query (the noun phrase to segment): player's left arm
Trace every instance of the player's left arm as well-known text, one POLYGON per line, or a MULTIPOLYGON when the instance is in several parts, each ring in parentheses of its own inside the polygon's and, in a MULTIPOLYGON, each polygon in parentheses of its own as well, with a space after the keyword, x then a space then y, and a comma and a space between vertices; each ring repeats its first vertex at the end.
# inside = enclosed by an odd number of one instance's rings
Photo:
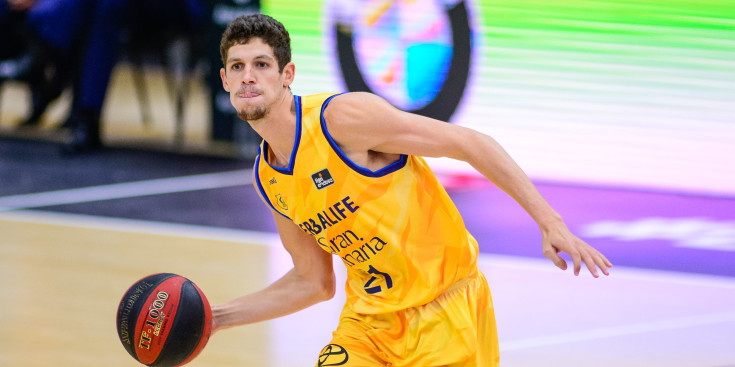
POLYGON ((583 262, 593 276, 598 277, 597 267, 606 275, 612 264, 598 251, 570 232, 560 215, 548 204, 527 176, 496 140, 487 135, 471 129, 399 110, 372 93, 344 93, 334 98, 325 111, 325 118, 330 134, 348 156, 365 161, 369 160, 372 152, 379 152, 383 154, 406 154, 430 157, 447 157, 467 162, 520 204, 538 224, 543 236, 543 254, 561 269, 566 269, 567 264, 557 253, 566 251, 573 260, 575 276, 579 274, 583 262))

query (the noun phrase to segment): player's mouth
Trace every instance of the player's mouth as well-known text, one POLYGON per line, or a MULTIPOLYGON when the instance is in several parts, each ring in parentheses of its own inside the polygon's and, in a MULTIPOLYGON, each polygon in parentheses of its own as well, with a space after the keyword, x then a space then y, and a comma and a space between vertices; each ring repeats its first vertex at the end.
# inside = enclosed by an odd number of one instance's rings
POLYGON ((248 88, 244 88, 239 90, 238 89, 237 96, 240 98, 254 98, 260 96, 261 94, 259 91, 248 88))

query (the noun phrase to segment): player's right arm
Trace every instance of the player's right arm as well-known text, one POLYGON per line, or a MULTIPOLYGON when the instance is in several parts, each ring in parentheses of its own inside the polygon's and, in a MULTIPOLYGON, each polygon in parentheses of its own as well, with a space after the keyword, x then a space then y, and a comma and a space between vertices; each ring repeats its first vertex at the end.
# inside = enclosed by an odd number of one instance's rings
POLYGON ((284 246, 291 256, 294 264, 293 268, 282 277, 263 290, 238 298, 224 304, 213 306, 214 331, 235 326, 263 321, 287 315, 308 307, 319 302, 331 299, 335 293, 335 279, 331 254, 321 249, 313 237, 303 231, 288 219, 273 211, 277 228, 284 246))

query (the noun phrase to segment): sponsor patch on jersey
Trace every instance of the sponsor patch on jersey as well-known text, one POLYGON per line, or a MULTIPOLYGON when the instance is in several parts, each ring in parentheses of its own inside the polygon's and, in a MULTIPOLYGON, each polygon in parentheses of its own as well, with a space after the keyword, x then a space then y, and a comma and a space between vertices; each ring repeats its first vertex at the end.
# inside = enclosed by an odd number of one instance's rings
POLYGON ((334 180, 331 175, 328 169, 324 169, 316 173, 311 176, 314 183, 317 189, 321 189, 334 184, 334 180))

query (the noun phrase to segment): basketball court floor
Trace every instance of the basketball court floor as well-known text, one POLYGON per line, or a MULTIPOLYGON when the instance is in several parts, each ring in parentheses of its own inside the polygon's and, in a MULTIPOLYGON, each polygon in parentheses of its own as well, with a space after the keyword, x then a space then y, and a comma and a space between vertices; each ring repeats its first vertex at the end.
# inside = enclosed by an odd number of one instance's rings
MULTIPOLYGON (((174 272, 190 278, 203 289, 212 303, 220 303, 264 287, 290 269, 290 259, 279 244, 270 212, 252 189, 249 161, 193 154, 180 154, 125 148, 133 137, 170 138, 173 134, 172 116, 156 116, 158 124, 141 125, 128 74, 118 72, 114 77, 104 128, 107 142, 125 142, 99 153, 74 157, 60 156, 54 139, 18 139, 18 131, 6 135, 26 98, 5 90, 0 111, 0 356, 0 366, 16 367, 37 366, 138 366, 118 341, 114 324, 117 306, 124 291, 139 278, 157 272, 174 272)), ((609 277, 594 279, 584 271, 579 277, 559 270, 541 256, 538 229, 521 209, 496 188, 472 177, 441 175, 481 248, 480 268, 485 272, 493 293, 500 338, 501 367, 565 366, 570 367, 735 367, 735 198, 578 186, 537 182, 540 190, 578 235, 601 250, 615 265, 609 277)), ((319 351, 329 340, 344 298, 340 289, 335 299, 280 319, 216 333, 192 366, 314 366, 319 351)), ((205 141, 204 115, 203 98, 192 98, 187 117, 187 143, 205 141)), ((154 114, 171 113, 162 101, 155 101, 154 114)), ((166 96, 161 81, 153 85, 152 96, 166 96)), ((50 121, 59 118, 64 107, 52 106, 50 121)), ((46 120, 40 135, 56 136, 46 120)), ((204 93, 199 85, 193 93, 204 93)))
MULTIPOLYGON (((154 272, 172 272, 187 276, 203 289, 212 303, 220 303, 266 286, 286 272, 291 264, 276 235, 270 214, 251 186, 250 163, 242 160, 170 154, 119 148, 81 157, 60 157, 54 143, 2 138, 0 148, 0 366, 138 366, 122 347, 115 333, 115 310, 124 290, 136 280, 154 272)), ((540 189, 567 219, 572 230, 600 248, 616 265, 609 277, 595 279, 583 272, 579 277, 557 269, 540 255, 537 228, 500 191, 480 181, 465 177, 443 177, 448 188, 483 247, 480 264, 492 287, 499 329, 502 366, 611 366, 723 367, 735 365, 735 199, 703 197, 557 185, 539 183, 540 189)), ((328 342, 344 297, 340 290, 335 299, 281 319, 215 333, 202 354, 190 366, 313 366, 320 348, 328 342)))

